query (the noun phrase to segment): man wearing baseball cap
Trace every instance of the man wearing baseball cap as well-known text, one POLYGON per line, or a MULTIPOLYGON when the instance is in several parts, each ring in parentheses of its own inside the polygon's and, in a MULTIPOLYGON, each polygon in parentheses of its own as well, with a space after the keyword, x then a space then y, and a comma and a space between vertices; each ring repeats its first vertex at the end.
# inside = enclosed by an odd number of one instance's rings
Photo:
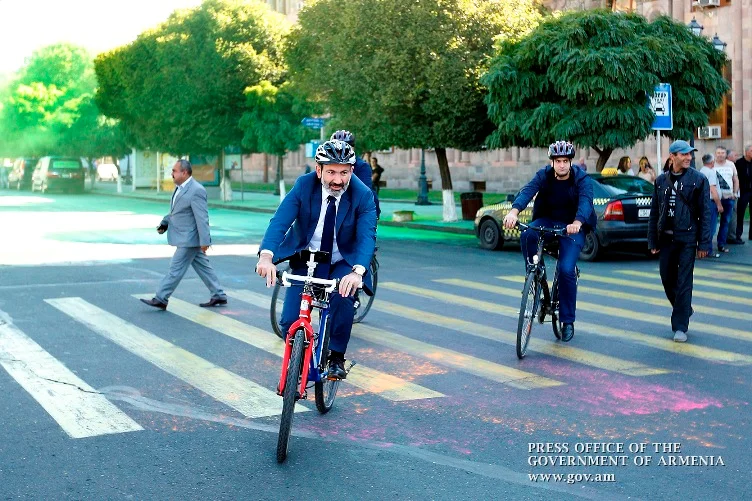
POLYGON ((648 246, 653 254, 660 254, 660 274, 666 296, 673 308, 671 319, 674 342, 686 342, 689 319, 692 313, 691 303, 693 286, 693 273, 695 257, 702 259, 707 256, 712 247, 711 234, 711 217, 709 184, 707 178, 695 169, 689 169, 693 151, 698 151, 685 141, 677 140, 670 145, 669 150, 672 161, 671 169, 659 175, 655 182, 648 228, 648 246))

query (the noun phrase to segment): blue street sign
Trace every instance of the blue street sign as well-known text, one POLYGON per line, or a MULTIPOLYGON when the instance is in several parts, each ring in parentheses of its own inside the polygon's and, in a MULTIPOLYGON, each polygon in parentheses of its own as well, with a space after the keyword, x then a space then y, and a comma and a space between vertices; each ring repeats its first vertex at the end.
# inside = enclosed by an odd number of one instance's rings
POLYGON ((654 130, 673 130, 672 107, 672 92, 670 84, 660 83, 655 88, 653 96, 650 96, 648 100, 648 107, 655 113, 655 118, 651 128, 654 130))
POLYGON ((325 123, 325 119, 321 118, 307 117, 301 121, 301 124, 307 127, 315 129, 321 129, 325 123))

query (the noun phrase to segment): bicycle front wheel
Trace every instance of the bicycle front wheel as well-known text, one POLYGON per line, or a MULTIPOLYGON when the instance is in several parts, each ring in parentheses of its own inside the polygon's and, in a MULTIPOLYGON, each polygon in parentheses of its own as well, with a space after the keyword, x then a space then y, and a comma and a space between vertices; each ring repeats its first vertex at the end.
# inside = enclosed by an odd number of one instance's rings
POLYGON ((379 264, 375 255, 371 261, 369 269, 372 281, 372 295, 368 296, 362 290, 358 294, 358 302, 359 304, 355 312, 353 322, 358 323, 363 320, 370 310, 375 298, 378 282, 378 272, 379 264))
POLYGON ((527 273, 526 281, 523 288, 521 304, 519 315, 517 335, 516 350, 518 358, 522 360, 525 356, 529 341, 533 323, 540 305, 540 295, 541 293, 540 284, 536 277, 535 272, 527 273))
POLYGON ((299 397, 298 392, 299 379, 302 372, 305 333, 300 328, 295 334, 291 351, 289 365, 288 365, 283 396, 283 403, 277 447, 276 456, 279 463, 284 462, 287 456, 294 414, 294 408, 296 401, 299 397))
MULTIPOLYGON (((327 379, 325 378, 315 383, 314 387, 315 393, 315 401, 317 409, 321 414, 325 414, 332 408, 340 382, 340 379, 327 379)), ((327 322, 326 334, 324 335, 320 370, 326 369, 328 363, 329 355, 330 324, 327 322)))
POLYGON ((563 326, 559 319, 559 296, 558 277, 554 279, 552 287, 552 307, 551 312, 553 333, 558 340, 561 340, 562 336, 562 332, 563 326))
POLYGON ((287 292, 286 288, 281 286, 279 280, 275 285, 275 286, 272 296, 270 308, 270 318, 272 327, 275 334, 281 339, 285 339, 287 333, 282 330, 281 325, 281 319, 284 301, 287 292))

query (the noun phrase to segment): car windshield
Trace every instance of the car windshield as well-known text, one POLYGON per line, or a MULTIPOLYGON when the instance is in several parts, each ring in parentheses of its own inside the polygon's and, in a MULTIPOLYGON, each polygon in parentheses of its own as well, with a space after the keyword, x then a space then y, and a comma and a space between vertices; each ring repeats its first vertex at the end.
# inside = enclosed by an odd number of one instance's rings
POLYGON ((617 176, 605 176, 597 179, 601 186, 613 196, 626 195, 652 195, 654 191, 653 184, 636 176, 629 176, 619 175, 617 176))
POLYGON ((81 165, 79 160, 71 159, 54 159, 52 163, 51 167, 57 169, 80 169, 81 165))

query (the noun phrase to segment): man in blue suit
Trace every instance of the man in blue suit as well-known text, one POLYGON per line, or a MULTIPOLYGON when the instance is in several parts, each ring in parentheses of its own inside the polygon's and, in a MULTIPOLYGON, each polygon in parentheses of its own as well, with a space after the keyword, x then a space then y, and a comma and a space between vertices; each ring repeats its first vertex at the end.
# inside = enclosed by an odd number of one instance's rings
MULTIPOLYGON (((331 351, 329 368, 330 374, 342 378, 346 377, 344 366, 346 349, 350 337, 354 315, 354 296, 360 284, 369 289, 372 281, 367 270, 375 249, 376 210, 371 190, 356 177, 352 177, 355 158, 354 150, 344 141, 330 140, 319 146, 315 154, 316 171, 299 177, 294 186, 281 203, 271 220, 261 244, 256 272, 266 279, 267 288, 276 283, 276 262, 280 262, 304 249, 331 250, 331 265, 318 265, 315 276, 340 280, 339 290, 330 297, 331 337, 329 347, 331 351)), ((284 331, 298 318, 300 296, 294 289, 286 294, 280 325, 284 331)), ((306 268, 293 268, 293 274, 306 275, 306 268)))

